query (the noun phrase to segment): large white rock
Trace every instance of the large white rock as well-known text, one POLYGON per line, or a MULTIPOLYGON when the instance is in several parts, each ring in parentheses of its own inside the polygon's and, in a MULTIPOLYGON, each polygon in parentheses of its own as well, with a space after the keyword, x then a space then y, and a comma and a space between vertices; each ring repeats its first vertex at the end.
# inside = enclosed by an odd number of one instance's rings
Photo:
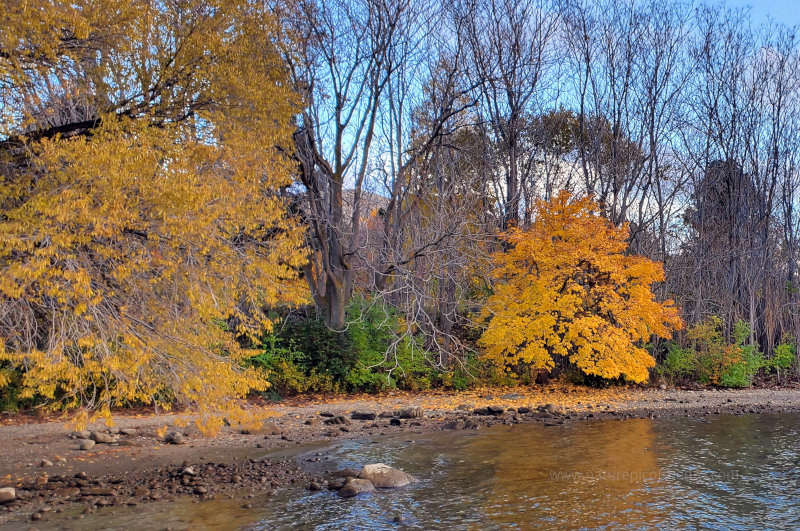
POLYGON ((364 466, 359 474, 359 478, 368 480, 377 488, 391 488, 402 487, 416 481, 414 477, 400 470, 391 467, 381 462, 376 464, 369 464, 364 466))

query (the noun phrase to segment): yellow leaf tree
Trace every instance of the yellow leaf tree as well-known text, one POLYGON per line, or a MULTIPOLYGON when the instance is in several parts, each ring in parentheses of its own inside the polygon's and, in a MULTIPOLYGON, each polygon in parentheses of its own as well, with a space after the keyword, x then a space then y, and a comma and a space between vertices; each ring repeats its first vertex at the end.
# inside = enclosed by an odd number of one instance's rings
POLYGON ((0 42, 0 305, 0 363, 23 369, 24 395, 41 398, 56 406, 77 407, 108 417, 112 406, 147 402, 168 408, 178 401, 208 415, 210 429, 219 424, 219 410, 231 417, 238 397, 267 385, 263 375, 241 363, 252 353, 241 346, 271 326, 265 308, 304 301, 306 292, 296 273, 306 259, 301 225, 287 213, 284 189, 291 185, 293 169, 287 155, 297 101, 288 85, 276 44, 287 36, 267 5, 247 0, 152 2, 146 0, 32 0, 6 3, 0 42))
POLYGON ((527 229, 513 228, 503 235, 509 249, 494 255, 496 285, 484 311, 490 319, 487 329, 480 340, 488 359, 500 366, 508 368, 520 363, 528 364, 534 368, 553 368, 557 359, 565 359, 586 374, 607 378, 623 377, 634 382, 645 382, 655 361, 641 345, 654 335, 669 339, 673 329, 682 327, 682 322, 672 301, 658 302, 651 289, 652 284, 664 280, 662 264, 627 253, 628 226, 615 227, 598 213, 598 206, 589 198, 574 199, 566 192, 562 192, 550 202, 538 201, 535 206, 535 222, 527 229))

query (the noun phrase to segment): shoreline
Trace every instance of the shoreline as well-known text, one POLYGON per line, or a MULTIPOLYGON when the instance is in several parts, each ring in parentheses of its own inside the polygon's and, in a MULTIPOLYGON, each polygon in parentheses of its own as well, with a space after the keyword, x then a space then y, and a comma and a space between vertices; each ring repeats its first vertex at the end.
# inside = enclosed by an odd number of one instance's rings
POLYGON ((250 497, 259 492, 274 494, 277 489, 292 486, 308 486, 313 477, 294 460, 299 447, 328 446, 342 439, 365 439, 401 433, 422 433, 446 430, 484 429, 495 425, 540 424, 543 428, 577 422, 635 418, 696 417, 733 414, 800 412, 800 390, 784 388, 729 390, 705 389, 696 390, 620 388, 593 389, 554 384, 543 388, 487 389, 465 392, 389 393, 385 395, 306 399, 268 407, 275 415, 256 432, 227 427, 215 437, 203 437, 193 428, 176 429, 177 415, 115 417, 115 428, 94 425, 93 429, 107 434, 112 443, 97 443, 89 450, 78 449, 84 439, 76 437, 59 421, 0 426, 0 438, 5 446, 0 459, 0 487, 14 487, 17 499, 0 505, 0 522, 43 524, 60 513, 83 505, 83 516, 104 507, 132 505, 191 496, 198 501, 228 496, 250 497), (180 433, 179 444, 168 444, 156 432, 164 425, 172 426, 167 433, 180 433))

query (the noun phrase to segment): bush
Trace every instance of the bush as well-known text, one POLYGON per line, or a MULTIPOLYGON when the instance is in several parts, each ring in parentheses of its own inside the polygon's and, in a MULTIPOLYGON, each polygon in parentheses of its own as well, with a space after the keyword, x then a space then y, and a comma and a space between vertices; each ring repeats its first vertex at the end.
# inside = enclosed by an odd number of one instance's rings
POLYGON ((250 359, 249 363, 266 369, 271 387, 269 392, 282 396, 307 392, 324 392, 357 391, 376 392, 389 388, 417 390, 429 389, 439 376, 425 357, 424 350, 413 337, 401 334, 404 328, 402 321, 392 309, 388 309, 377 301, 355 296, 347 308, 349 327, 344 333, 338 333, 330 329, 323 323, 312 318, 286 323, 278 333, 263 337, 262 352, 250 359))
POLYGON ((773 357, 767 363, 768 367, 776 371, 779 380, 783 374, 785 376, 795 364, 796 356, 796 343, 793 337, 788 335, 784 335, 780 342, 773 350, 773 357))
POLYGON ((725 356, 719 382, 724 387, 749 387, 755 374, 765 366, 765 361, 762 353, 753 345, 745 345, 751 333, 749 324, 741 319, 734 324, 733 343, 725 347, 724 352, 725 356))
POLYGON ((430 389, 435 371, 424 355, 424 351, 414 338, 407 335, 402 335, 402 322, 393 310, 385 307, 380 302, 355 296, 348 307, 348 319, 351 324, 348 331, 357 360, 345 379, 348 387, 354 390, 375 391, 396 387, 413 390, 430 389))
POLYGON ((0 366, 0 411, 15 412, 32 406, 36 403, 36 399, 26 398, 22 398, 23 384, 22 380, 23 376, 21 370, 0 366))
POLYGON ((693 377, 697 367, 697 359, 696 352, 690 348, 682 348, 673 342, 670 346, 667 354, 663 362, 657 369, 659 376, 673 382, 687 379, 693 377))
POLYGON ((277 337, 282 340, 282 345, 289 345, 299 355, 294 359, 308 375, 314 370, 321 374, 329 375, 335 382, 343 382, 356 363, 357 357, 351 337, 348 333, 339 333, 330 329, 321 321, 312 318, 299 321, 287 322, 277 337))
POLYGON ((663 377, 674 379, 685 378, 693 378, 702 383, 708 383, 728 387, 747 387, 751 385, 754 376, 766 364, 762 354, 755 346, 746 344, 751 332, 747 322, 740 320, 735 323, 731 343, 726 342, 723 333, 723 322, 719 317, 713 316, 704 322, 692 326, 687 334, 691 346, 684 348, 673 345, 658 371, 663 377))
POLYGON ((264 351, 256 356, 250 358, 250 364, 267 370, 270 387, 267 393, 284 396, 310 392, 334 392, 339 390, 331 375, 321 373, 315 368, 305 370, 308 363, 306 355, 292 346, 290 342, 270 334, 264 343, 264 351), (280 346, 285 343, 290 344, 289 348, 280 346))

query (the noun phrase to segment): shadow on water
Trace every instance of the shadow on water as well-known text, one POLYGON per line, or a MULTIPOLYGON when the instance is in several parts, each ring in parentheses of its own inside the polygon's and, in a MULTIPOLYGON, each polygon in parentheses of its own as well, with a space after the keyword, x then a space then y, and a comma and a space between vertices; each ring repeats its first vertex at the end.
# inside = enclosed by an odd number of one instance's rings
POLYGON ((553 427, 527 425, 484 430, 395 436, 379 440, 347 441, 325 449, 330 469, 381 461, 414 474, 422 481, 407 488, 370 494, 358 499, 340 499, 333 493, 289 489, 272 498, 260 495, 248 501, 254 508, 242 508, 242 499, 151 504, 111 514, 101 512, 81 520, 63 521, 65 529, 232 529, 264 530, 283 529, 521 529, 705 529, 800 528, 800 475, 796 467, 800 453, 800 416, 788 414, 723 416, 710 419, 644 419, 587 423, 553 427), (399 514, 402 523, 392 522, 399 514))

